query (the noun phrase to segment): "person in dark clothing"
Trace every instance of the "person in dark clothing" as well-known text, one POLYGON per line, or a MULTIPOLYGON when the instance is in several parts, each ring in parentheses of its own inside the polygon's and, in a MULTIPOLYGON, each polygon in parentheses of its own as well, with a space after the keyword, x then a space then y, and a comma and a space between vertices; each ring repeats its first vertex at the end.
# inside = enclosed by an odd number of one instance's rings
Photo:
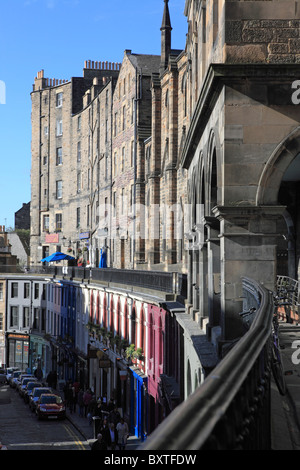
POLYGON ((109 421, 110 423, 114 423, 114 424, 116 428, 116 424, 117 425, 121 418, 120 414, 117 407, 115 407, 114 410, 109 413, 109 421))
POLYGON ((57 384, 57 373, 55 370, 52 374, 52 386, 54 390, 56 390, 57 384))
POLYGON ((103 439, 102 434, 99 433, 97 436, 97 440, 92 444, 91 449, 92 451, 101 450, 107 450, 107 446, 104 440, 103 439))
POLYGON ((107 407, 107 411, 110 413, 115 407, 114 401, 111 399, 110 399, 107 407))
POLYGON ((46 380, 49 387, 52 388, 53 384, 53 374, 51 370, 47 376, 46 380))
POLYGON ((111 442, 110 432, 109 427, 107 420, 108 419, 103 419, 102 424, 100 428, 100 434, 102 434, 102 438, 105 443, 107 446, 108 447, 110 446, 111 442))

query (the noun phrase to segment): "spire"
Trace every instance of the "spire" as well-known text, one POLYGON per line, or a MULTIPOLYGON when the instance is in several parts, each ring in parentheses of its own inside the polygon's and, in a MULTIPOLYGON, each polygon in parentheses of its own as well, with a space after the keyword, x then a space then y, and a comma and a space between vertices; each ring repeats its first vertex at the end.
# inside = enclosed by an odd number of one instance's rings
POLYGON ((161 29, 160 27, 161 33, 161 62, 160 71, 161 73, 167 68, 169 55, 171 51, 171 33, 172 29, 171 24, 168 4, 169 0, 164 0, 165 5, 164 10, 162 24, 161 29))

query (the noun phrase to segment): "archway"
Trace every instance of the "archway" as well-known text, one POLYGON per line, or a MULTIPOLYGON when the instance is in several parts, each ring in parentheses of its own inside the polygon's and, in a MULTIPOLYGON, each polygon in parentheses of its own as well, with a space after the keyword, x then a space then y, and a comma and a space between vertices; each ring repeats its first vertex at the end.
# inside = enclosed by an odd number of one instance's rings
POLYGON ((256 201, 257 206, 270 206, 274 205, 286 207, 282 219, 278 221, 277 226, 278 241, 277 242, 277 275, 285 275, 294 279, 298 279, 300 252, 299 246, 300 238, 300 161, 300 127, 297 127, 294 131, 289 134, 287 138, 278 145, 266 163, 259 182, 256 201))

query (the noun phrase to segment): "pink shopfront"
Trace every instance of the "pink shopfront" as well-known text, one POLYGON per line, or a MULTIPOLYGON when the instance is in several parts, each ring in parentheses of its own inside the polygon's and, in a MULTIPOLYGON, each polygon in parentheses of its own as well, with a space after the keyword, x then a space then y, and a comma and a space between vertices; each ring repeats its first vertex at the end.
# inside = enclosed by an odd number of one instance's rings
POLYGON ((167 312, 159 306, 152 305, 148 305, 148 343, 147 354, 148 398, 148 433, 150 434, 163 420, 165 416, 164 405, 160 391, 160 386, 161 376, 164 372, 164 348, 165 344, 164 340, 165 336, 165 325, 167 312))

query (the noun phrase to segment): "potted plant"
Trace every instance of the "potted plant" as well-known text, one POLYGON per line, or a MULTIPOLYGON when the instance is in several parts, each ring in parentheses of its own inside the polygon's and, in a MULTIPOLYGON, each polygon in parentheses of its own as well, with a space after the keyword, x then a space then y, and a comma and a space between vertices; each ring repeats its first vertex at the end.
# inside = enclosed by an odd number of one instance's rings
POLYGON ((130 344, 125 350, 125 356, 127 360, 132 360, 133 355, 135 351, 135 346, 134 344, 130 344))

